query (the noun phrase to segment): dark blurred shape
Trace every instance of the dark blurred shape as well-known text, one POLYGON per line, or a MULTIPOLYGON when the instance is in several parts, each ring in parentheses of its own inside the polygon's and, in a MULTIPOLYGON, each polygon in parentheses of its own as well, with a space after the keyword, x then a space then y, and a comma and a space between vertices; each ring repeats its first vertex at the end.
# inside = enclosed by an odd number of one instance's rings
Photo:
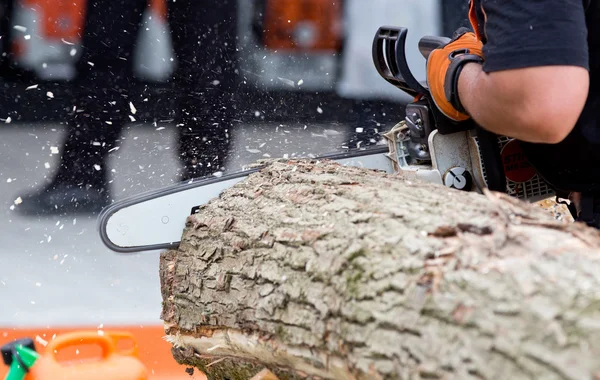
MULTIPOLYGON (((146 0, 88 0, 82 42, 83 52, 77 66, 77 76, 73 83, 75 96, 73 111, 67 123, 67 136, 61 148, 61 164, 50 183, 36 192, 23 197, 23 202, 18 209, 21 213, 29 215, 72 213, 76 212, 97 213, 112 200, 108 181, 107 157, 110 151, 117 147, 124 125, 136 119, 133 109, 143 112, 145 108, 154 108, 152 94, 147 92, 137 93, 132 90, 140 87, 133 74, 132 59, 144 10, 148 5, 146 0)), ((233 96, 236 82, 236 0, 167 0, 167 13, 178 68, 169 82, 170 93, 174 98, 174 121, 178 127, 178 154, 181 165, 179 177, 182 181, 211 174, 223 169, 229 146, 229 133, 234 112, 233 96)))
POLYGON ((470 27, 468 19, 468 12, 470 1, 468 0, 445 0, 440 2, 442 14, 442 26, 443 36, 450 37, 452 36, 453 32, 462 26, 466 27, 470 27))
POLYGON ((0 69, 4 76, 6 75, 11 58, 10 55, 10 43, 12 35, 11 30, 11 17, 14 7, 14 0, 0 0, 0 5, 0 69))

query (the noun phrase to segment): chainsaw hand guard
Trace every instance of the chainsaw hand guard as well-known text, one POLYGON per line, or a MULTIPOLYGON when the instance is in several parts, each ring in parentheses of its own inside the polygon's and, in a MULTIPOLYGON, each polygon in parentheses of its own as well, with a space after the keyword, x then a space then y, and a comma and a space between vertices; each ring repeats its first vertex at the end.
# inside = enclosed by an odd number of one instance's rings
MULTIPOLYGON (((408 30, 402 27, 389 27, 383 26, 378 29, 373 42, 372 49, 373 61, 378 72, 385 80, 406 93, 414 97, 421 95, 429 95, 429 91, 426 85, 418 81, 414 76, 408 66, 405 49, 406 41, 408 30)), ((450 39, 444 37, 426 36, 419 41, 419 50, 425 59, 432 51, 448 43, 450 39)))
POLYGON ((414 77, 408 66, 406 57, 405 48, 407 32, 407 28, 380 27, 374 39, 372 47, 373 61, 378 72, 385 80, 406 93, 414 97, 421 95, 427 94, 428 90, 414 77))

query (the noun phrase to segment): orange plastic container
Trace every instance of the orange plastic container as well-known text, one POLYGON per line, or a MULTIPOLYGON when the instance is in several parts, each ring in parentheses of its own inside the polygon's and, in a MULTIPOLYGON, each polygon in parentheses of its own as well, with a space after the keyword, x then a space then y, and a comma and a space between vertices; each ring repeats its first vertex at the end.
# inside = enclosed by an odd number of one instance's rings
POLYGON ((30 380, 148 380, 148 371, 138 358, 138 349, 133 335, 123 332, 105 332, 101 336, 98 331, 79 331, 61 335, 50 341, 46 347, 44 355, 39 358, 31 368, 25 379, 30 380), (79 360, 62 361, 58 359, 61 351, 89 345, 97 346, 101 349, 100 358, 87 358, 79 360), (134 343, 131 349, 117 351, 117 345, 119 340, 130 340, 134 343))

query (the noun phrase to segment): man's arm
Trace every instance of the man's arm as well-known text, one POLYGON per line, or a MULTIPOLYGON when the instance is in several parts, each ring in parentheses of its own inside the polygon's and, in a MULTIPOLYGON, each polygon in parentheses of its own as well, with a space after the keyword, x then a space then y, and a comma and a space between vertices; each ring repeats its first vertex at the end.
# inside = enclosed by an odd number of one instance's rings
POLYGON ((432 97, 440 111, 450 119, 460 121, 472 118, 484 128, 498 134, 536 143, 559 143, 570 133, 576 124, 587 100, 590 84, 588 35, 583 0, 538 0, 534 1, 514 0, 471 0, 472 9, 479 19, 479 24, 473 27, 480 36, 458 29, 449 44, 432 52, 427 61, 428 83, 432 97))
POLYGON ((529 67, 485 73, 480 64, 468 63, 461 72, 458 83, 459 96, 463 106, 475 121, 484 128, 498 134, 505 135, 525 141, 537 143, 559 143, 570 133, 577 121, 587 99, 589 87, 589 73, 585 68, 578 66, 547 66, 529 67))

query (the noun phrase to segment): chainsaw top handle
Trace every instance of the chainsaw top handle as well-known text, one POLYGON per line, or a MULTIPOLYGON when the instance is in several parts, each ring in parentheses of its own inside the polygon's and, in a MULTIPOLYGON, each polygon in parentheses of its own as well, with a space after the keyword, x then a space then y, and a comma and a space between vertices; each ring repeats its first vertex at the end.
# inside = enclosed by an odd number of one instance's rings
POLYGON ((428 59, 431 52, 436 49, 443 47, 452 41, 448 37, 433 36, 425 36, 420 39, 418 46, 419 50, 424 58, 428 59))
MULTIPOLYGON (((376 68, 380 75, 387 81, 411 96, 426 95, 430 94, 428 88, 417 80, 409 69, 405 49, 407 33, 407 28, 401 27, 395 27, 383 26, 378 29, 373 42, 372 49, 373 60, 376 68)), ((426 60, 430 53, 435 49, 443 46, 450 42, 450 38, 433 36, 425 36, 419 42, 419 50, 426 60)))

